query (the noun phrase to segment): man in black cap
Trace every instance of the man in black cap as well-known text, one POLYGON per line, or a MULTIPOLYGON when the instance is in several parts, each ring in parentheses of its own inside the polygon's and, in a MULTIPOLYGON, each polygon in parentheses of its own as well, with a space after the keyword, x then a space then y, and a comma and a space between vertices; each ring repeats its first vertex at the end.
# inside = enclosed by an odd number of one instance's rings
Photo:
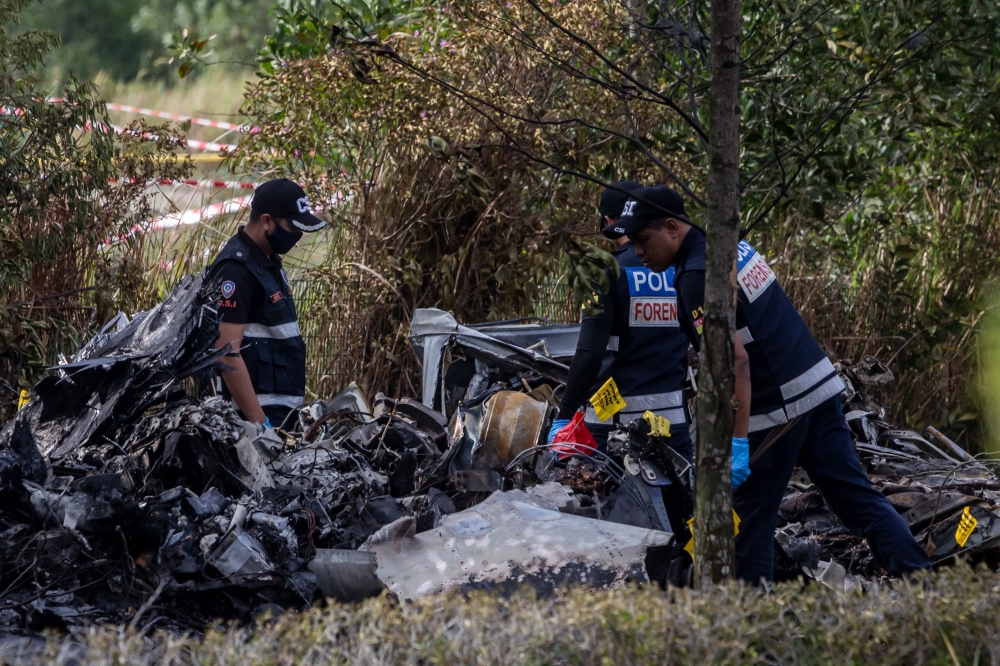
POLYGON ((245 418, 251 422, 279 426, 291 410, 303 404, 305 392, 305 346, 299 328, 290 284, 281 263, 281 256, 291 250, 304 233, 319 231, 327 224, 312 214, 309 200, 301 187, 289 179, 275 179, 259 185, 254 194, 248 224, 229 240, 210 267, 210 275, 219 282, 220 335, 217 348, 229 343, 233 351, 223 360, 232 370, 222 373, 225 395, 233 399, 245 418))
MULTIPOLYGON (((599 445, 603 445, 614 423, 626 423, 643 418, 645 412, 650 411, 670 421, 670 446, 691 462, 693 454, 683 387, 686 375, 687 338, 679 329, 676 298, 672 283, 673 271, 657 274, 642 266, 626 236, 613 240, 616 247, 613 253, 620 269, 618 273, 609 268, 607 274, 610 287, 607 293, 598 295, 598 314, 584 316, 577 347, 558 414, 549 433, 549 443, 561 428, 565 427, 580 407, 585 406, 595 389, 609 376, 613 377, 626 406, 607 423, 600 422, 592 408, 587 408, 585 422, 599 445)), ((631 192, 643 186, 634 181, 621 181, 606 189, 600 201, 600 229, 617 221, 631 192)))
MULTIPOLYGON (((734 458, 738 439, 748 436, 750 453, 762 452, 750 467, 749 478, 734 495, 734 507, 742 522, 736 540, 737 576, 754 583, 773 578, 773 544, 779 506, 795 465, 804 468, 831 508, 851 531, 865 537, 877 559, 892 576, 930 567, 929 559, 897 512, 882 494, 872 488, 861 465, 839 400, 844 384, 781 287, 763 257, 749 244, 741 240, 737 255, 736 368, 735 398, 742 404, 735 417, 734 458)), ((653 272, 674 268, 682 328, 696 348, 700 347, 705 281, 705 234, 689 222, 681 196, 663 185, 635 190, 617 222, 605 228, 605 235, 612 238, 627 234, 635 245, 637 255, 653 272)))

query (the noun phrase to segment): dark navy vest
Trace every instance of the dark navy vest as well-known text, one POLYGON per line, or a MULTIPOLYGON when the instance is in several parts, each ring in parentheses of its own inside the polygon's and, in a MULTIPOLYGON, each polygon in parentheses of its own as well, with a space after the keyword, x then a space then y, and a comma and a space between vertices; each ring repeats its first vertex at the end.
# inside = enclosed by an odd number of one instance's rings
MULTIPOLYGON (((303 403, 305 392, 305 345, 301 336, 291 289, 286 273, 280 265, 265 267, 261 265, 239 235, 230 239, 210 267, 211 272, 223 261, 234 260, 242 263, 262 286, 265 296, 263 307, 250 311, 245 327, 241 355, 247 367, 256 394, 261 407, 275 406, 298 407, 303 403)), ((228 390, 223 393, 228 397, 228 390)))
MULTIPOLYGON (((833 365, 819 346, 801 317, 776 280, 776 276, 759 253, 744 240, 738 245, 737 280, 739 286, 736 319, 737 332, 749 355, 752 386, 750 432, 766 430, 805 413, 842 392, 844 386, 833 365)), ((687 255, 677 267, 678 280, 688 270, 705 271, 705 237, 699 231, 691 230, 696 236, 687 255)))
MULTIPOLYGON (((614 354, 612 375, 627 406, 616 416, 619 423, 627 423, 640 418, 648 410, 666 418, 679 430, 686 430, 688 421, 683 392, 683 384, 686 377, 688 340, 679 327, 677 296, 674 288, 672 268, 663 273, 655 273, 642 265, 630 243, 614 253, 621 272, 613 284, 616 314, 609 348, 614 354)), ((587 421, 598 422, 592 409, 588 407, 587 421)))

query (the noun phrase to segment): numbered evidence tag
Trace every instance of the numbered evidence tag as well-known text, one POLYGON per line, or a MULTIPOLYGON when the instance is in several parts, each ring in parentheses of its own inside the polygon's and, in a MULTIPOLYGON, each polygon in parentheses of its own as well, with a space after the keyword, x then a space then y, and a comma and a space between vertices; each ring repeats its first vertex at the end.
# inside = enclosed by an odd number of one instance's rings
POLYGON ((26 405, 30 402, 30 393, 26 390, 21 390, 18 401, 17 410, 19 411, 26 405))
POLYGON ((613 378, 609 378, 607 382, 590 398, 590 402, 595 412, 598 419, 603 422, 608 420, 615 414, 622 410, 626 405, 620 394, 617 386, 613 378))
POLYGON ((670 430, 671 422, 667 419, 648 410, 643 413, 643 418, 648 424, 650 428, 650 435, 654 437, 662 437, 667 438, 671 436, 670 430))
MULTIPOLYGON (((687 521, 688 528, 692 535, 684 549, 694 561, 694 529, 693 527, 694 521, 693 517, 687 521)), ((734 509, 733 511, 734 535, 735 536, 739 534, 739 527, 741 520, 734 509)))
POLYGON ((966 506, 960 519, 956 530, 955 537, 956 541, 960 547, 964 547, 967 541, 975 529, 978 523, 977 519, 971 515, 969 506, 966 506))

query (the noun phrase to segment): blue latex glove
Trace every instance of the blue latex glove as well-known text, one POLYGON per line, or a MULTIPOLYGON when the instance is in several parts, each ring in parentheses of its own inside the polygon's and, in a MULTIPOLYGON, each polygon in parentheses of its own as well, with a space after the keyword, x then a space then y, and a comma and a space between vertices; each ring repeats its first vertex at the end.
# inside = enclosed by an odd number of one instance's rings
POLYGON ((747 480, 750 475, 750 463, 749 442, 748 438, 733 437, 732 442, 731 481, 733 490, 735 490, 743 483, 747 480))
POLYGON ((270 428, 272 427, 270 421, 269 422, 269 417, 265 417, 265 421, 263 424, 265 428, 270 428))
POLYGON ((571 419, 555 419, 552 424, 552 425, 548 434, 547 443, 551 444, 557 432, 571 423, 571 419))

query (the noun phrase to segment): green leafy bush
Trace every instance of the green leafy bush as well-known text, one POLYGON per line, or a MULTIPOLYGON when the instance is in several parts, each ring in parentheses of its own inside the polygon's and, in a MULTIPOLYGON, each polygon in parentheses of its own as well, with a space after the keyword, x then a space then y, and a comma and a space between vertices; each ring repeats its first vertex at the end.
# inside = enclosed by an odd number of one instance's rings
POLYGON ((787 583, 776 585, 771 593, 730 582, 707 590, 640 588, 603 592, 576 590, 540 601, 527 594, 506 599, 485 593, 445 595, 402 605, 384 597, 355 606, 337 605, 259 622, 251 627, 213 628, 203 637, 181 637, 164 632, 145 638, 130 629, 91 628, 64 639, 50 639, 48 654, 35 656, 38 663, 141 664, 471 664, 941 664, 988 664, 1000 661, 1000 578, 995 574, 960 566, 911 583, 900 582, 865 593, 836 591, 814 584, 787 583))
POLYGON ((39 71, 46 53, 59 41, 54 33, 28 31, 12 37, 10 30, 26 0, 0 0, 0 106, 4 110, 0 120, 0 355, 1 404, 7 412, 17 402, 18 390, 32 386, 60 353, 70 353, 87 333, 119 309, 132 313, 147 305, 151 297, 145 277, 142 256, 143 235, 133 232, 149 218, 148 182, 158 179, 186 176, 190 164, 179 161, 172 151, 182 141, 174 131, 137 122, 116 133, 92 84, 69 80, 61 100, 53 101, 39 82, 39 71))

